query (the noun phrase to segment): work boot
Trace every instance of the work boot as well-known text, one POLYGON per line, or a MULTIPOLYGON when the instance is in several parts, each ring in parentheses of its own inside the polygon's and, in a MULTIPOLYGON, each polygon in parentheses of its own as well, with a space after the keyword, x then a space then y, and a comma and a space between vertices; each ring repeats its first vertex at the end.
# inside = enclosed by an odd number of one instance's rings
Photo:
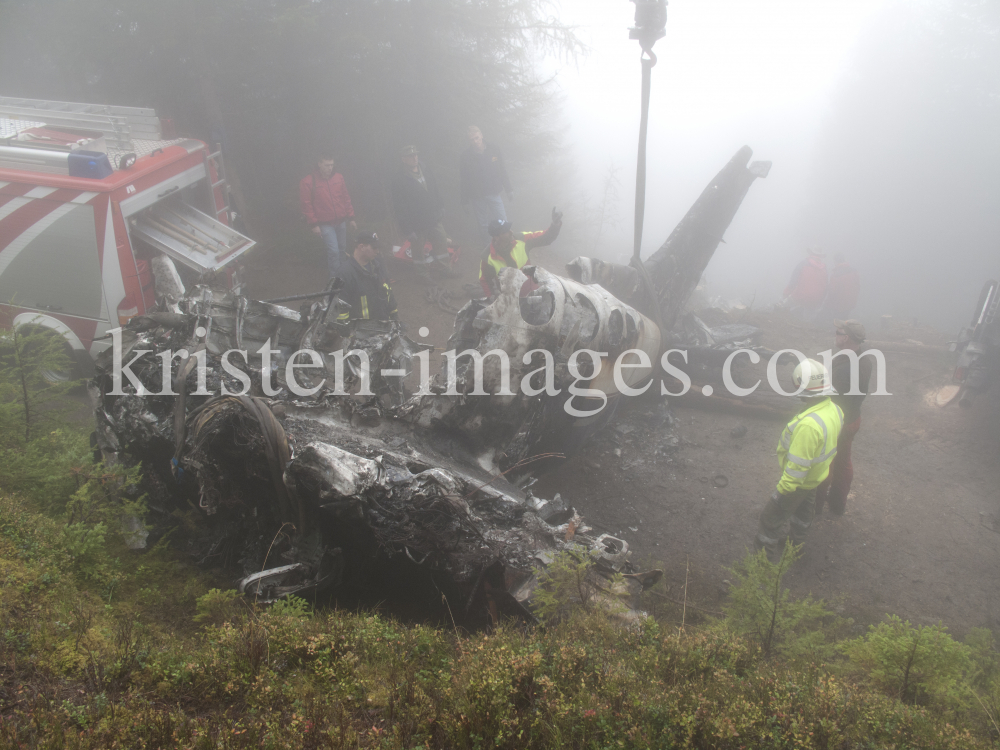
POLYGON ((754 540, 754 545, 755 551, 766 550, 768 560, 773 564, 777 565, 781 558, 783 546, 779 549, 777 545, 775 544, 764 542, 758 534, 754 540))

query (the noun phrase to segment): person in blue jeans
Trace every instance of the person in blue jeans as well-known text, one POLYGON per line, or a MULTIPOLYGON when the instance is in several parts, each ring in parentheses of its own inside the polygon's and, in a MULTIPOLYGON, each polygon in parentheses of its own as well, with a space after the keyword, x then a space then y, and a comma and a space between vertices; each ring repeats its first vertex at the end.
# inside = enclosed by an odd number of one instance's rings
POLYGON ((349 224, 352 231, 356 231, 353 208, 343 175, 336 171, 334 157, 324 154, 318 160, 316 170, 300 181, 300 202, 302 213, 314 233, 322 238, 327 248, 328 270, 330 277, 337 275, 338 269, 347 252, 347 228, 349 224))
POLYGON ((467 129, 470 145, 461 155, 460 160, 461 194, 463 203, 470 204, 479 229, 478 248, 485 255, 489 250, 491 240, 488 230, 491 223, 496 220, 507 222, 507 218, 501 192, 506 191, 508 200, 513 200, 513 194, 502 153, 494 144, 484 142, 481 130, 473 124, 467 129))

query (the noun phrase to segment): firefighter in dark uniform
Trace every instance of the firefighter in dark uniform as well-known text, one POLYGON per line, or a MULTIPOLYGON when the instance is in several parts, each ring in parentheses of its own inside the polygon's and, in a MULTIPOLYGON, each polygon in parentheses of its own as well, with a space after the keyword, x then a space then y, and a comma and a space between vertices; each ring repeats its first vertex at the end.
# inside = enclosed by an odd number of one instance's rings
POLYGON ((381 320, 398 320, 398 310, 384 264, 378 257, 378 237, 374 232, 363 233, 357 238, 353 253, 341 264, 339 275, 345 283, 339 297, 352 307, 350 312, 342 312, 338 318, 343 322, 352 319, 381 320))

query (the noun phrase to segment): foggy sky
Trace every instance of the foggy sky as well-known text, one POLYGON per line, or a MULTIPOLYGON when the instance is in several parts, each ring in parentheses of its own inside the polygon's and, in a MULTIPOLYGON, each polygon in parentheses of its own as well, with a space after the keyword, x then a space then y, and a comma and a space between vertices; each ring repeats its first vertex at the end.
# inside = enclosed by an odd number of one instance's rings
MULTIPOLYGON (((881 35, 889 35, 920 6, 934 6, 934 2, 768 0, 759 4, 736 0, 669 0, 667 34, 654 48, 659 60, 653 72, 649 128, 646 218, 642 255, 655 251, 717 170, 745 143, 754 148, 754 158, 774 161, 770 177, 753 185, 706 273, 712 292, 761 305, 777 302, 793 268, 809 245, 822 245, 831 266, 833 252, 842 251, 864 274, 859 314, 869 319, 885 313, 922 314, 927 307, 902 295, 886 276, 897 266, 914 262, 890 238, 900 233, 900 214, 852 216, 861 209, 845 200, 830 217, 815 202, 839 203, 829 185, 852 178, 871 182, 864 165, 823 163, 817 148, 851 151, 835 129, 852 119, 863 122, 864 113, 837 111, 851 106, 869 71, 858 67, 873 64, 868 51, 882 47, 881 35)), ((560 19, 576 25, 591 51, 576 64, 558 64, 558 80, 566 97, 567 140, 574 152, 582 181, 596 186, 611 163, 620 167, 622 230, 607 255, 630 255, 640 86, 639 47, 627 37, 635 6, 624 0, 562 3, 560 19)), ((950 297, 922 317, 947 329, 963 324, 986 274, 1000 274, 1000 259, 977 250, 971 267, 951 270, 950 297)), ((940 273, 921 263, 905 277, 914 292, 926 295, 940 273)), ((975 222, 992 226, 983 206, 975 222)), ((926 234, 929 217, 923 216, 919 231, 926 234)), ((947 226, 951 219, 942 211, 940 226, 947 226)), ((878 147, 863 143, 858 154, 878 147)))

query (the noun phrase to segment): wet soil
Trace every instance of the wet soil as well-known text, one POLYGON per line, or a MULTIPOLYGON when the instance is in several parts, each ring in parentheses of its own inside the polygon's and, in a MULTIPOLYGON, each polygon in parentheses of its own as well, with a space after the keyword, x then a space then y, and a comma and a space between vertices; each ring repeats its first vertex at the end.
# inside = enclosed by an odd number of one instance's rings
MULTIPOLYGON (((942 622, 959 635, 976 626, 1000 626, 996 579, 1000 557, 1000 538, 992 523, 1000 513, 1000 400, 996 394, 979 399, 972 410, 934 407, 926 398, 950 376, 951 360, 946 354, 886 352, 887 396, 869 396, 862 409, 862 427, 853 445, 854 480, 845 515, 836 517, 827 510, 816 518, 802 556, 785 579, 794 594, 824 598, 863 627, 892 612, 921 625, 942 622)), ((666 461, 650 457, 642 442, 623 440, 620 458, 601 440, 538 483, 538 493, 563 491, 587 518, 629 541, 638 558, 662 563, 675 600, 681 598, 685 577, 689 570, 688 597, 693 604, 716 610, 727 589, 728 568, 752 546, 760 511, 780 476, 775 451, 784 420, 707 410, 675 402, 677 452, 666 461), (732 431, 745 425, 747 434, 734 439, 732 431)), ((833 336, 788 322, 781 314, 749 316, 746 321, 765 328, 764 345, 774 350, 788 346, 812 355, 830 347, 833 336)), ((933 332, 894 330, 882 333, 897 339, 934 338, 933 332)))
MULTIPOLYGON (((980 398, 973 409, 937 408, 926 398, 950 376, 951 357, 932 352, 886 352, 888 396, 869 396, 862 410, 862 427, 853 445, 855 477, 845 516, 824 513, 815 520, 803 555, 785 579, 794 594, 822 597, 862 628, 891 612, 919 624, 943 623, 959 636, 976 626, 1000 627, 1000 599, 995 591, 1000 552, 1000 487, 1000 392, 980 398)), ((532 491, 547 498, 558 492, 581 512, 591 527, 618 535, 631 545, 635 562, 665 569, 667 586, 662 615, 680 621, 685 600, 687 622, 718 609, 726 593, 730 567, 751 548, 759 513, 780 475, 775 449, 785 419, 701 408, 687 401, 670 399, 670 419, 649 419, 651 404, 645 401, 623 417, 626 431, 609 430, 537 483, 532 491), (731 437, 733 428, 746 426, 743 437, 731 437)), ((263 298, 321 290, 326 280, 323 259, 318 248, 292 253, 264 252, 248 267, 248 294, 263 298)), ((453 316, 426 299, 429 285, 416 277, 411 266, 392 260, 389 267, 401 315, 414 339, 421 325, 431 329, 426 341, 442 348, 452 330, 453 316)), ((772 349, 795 348, 811 355, 832 347, 832 329, 814 329, 777 312, 743 314, 741 320, 764 328, 763 345, 772 349)), ((941 345, 942 335, 908 322, 876 321, 869 337, 941 345)), ((477 259, 465 256, 458 263, 459 277, 437 282, 464 302, 463 285, 476 282, 477 259)))

